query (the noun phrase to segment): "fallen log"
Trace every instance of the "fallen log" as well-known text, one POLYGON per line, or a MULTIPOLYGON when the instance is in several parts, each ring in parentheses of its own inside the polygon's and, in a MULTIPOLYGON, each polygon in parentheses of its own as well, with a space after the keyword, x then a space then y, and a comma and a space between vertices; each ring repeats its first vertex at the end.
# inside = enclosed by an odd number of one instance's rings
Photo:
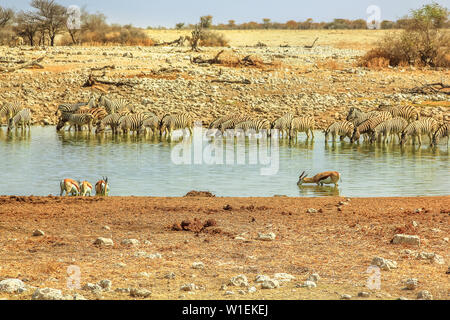
POLYGON ((229 80, 215 79, 210 81, 212 82, 210 83, 221 83, 238 84, 243 84, 247 85, 251 84, 251 81, 247 79, 243 80, 229 80))
POLYGON ((93 77, 95 76, 91 74, 86 81, 82 86, 83 87, 95 87, 99 85, 99 84, 108 85, 113 85, 118 87, 123 86, 127 86, 132 87, 135 85, 129 82, 119 81, 114 81, 93 77))
POLYGON ((0 72, 10 73, 18 70, 36 66, 37 67, 41 69, 45 68, 39 63, 41 62, 45 59, 46 55, 45 53, 44 55, 36 59, 26 62, 22 63, 18 66, 12 67, 7 68, 9 67, 1 68, 0 66, 0 72))
POLYGON ((415 88, 404 90, 408 93, 417 94, 430 94, 437 93, 441 94, 450 95, 450 90, 446 91, 443 90, 448 89, 450 89, 450 85, 447 85, 441 82, 436 82, 438 83, 422 84, 421 86, 413 87, 415 88))
POLYGON ((219 57, 224 51, 225 50, 221 50, 213 59, 204 59, 200 57, 197 57, 191 58, 191 62, 193 63, 200 64, 219 64, 220 62, 219 57))

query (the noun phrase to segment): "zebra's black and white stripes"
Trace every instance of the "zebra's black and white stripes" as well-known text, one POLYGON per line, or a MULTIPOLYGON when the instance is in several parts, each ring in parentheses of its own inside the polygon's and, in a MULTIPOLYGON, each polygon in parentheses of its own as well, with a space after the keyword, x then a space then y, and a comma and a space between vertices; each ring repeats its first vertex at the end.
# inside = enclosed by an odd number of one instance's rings
POLYGON ((329 141, 328 140, 329 135, 331 134, 333 143, 335 141, 337 136, 340 136, 340 140, 342 140, 346 137, 351 138, 354 130, 354 126, 352 122, 348 121, 339 121, 341 122, 336 122, 332 124, 324 131, 325 135, 325 142, 329 141))
POLYGON ((9 119, 8 126, 8 130, 11 130, 20 126, 24 130, 27 126, 29 130, 30 129, 32 117, 32 114, 30 109, 22 109, 22 110, 18 112, 15 116, 9 119))
POLYGON ((409 137, 411 137, 414 145, 415 141, 416 136, 417 137, 420 145, 422 144, 422 135, 428 135, 431 143, 433 139, 433 134, 438 130, 439 126, 438 122, 432 118, 423 118, 416 121, 411 122, 403 131, 401 136, 401 140, 400 142, 402 145, 406 143, 409 137))
POLYGON ((171 136, 174 130, 184 129, 188 129, 192 136, 193 120, 192 116, 188 113, 182 113, 177 115, 167 115, 162 118, 160 125, 160 135, 163 136, 166 132, 168 136, 171 136))
POLYGON ((315 120, 313 117, 307 116, 305 117, 296 117, 291 121, 290 136, 291 139, 297 139, 299 131, 300 132, 305 132, 308 139, 312 134, 312 138, 314 138, 315 120))
POLYGON ((445 123, 439 127, 433 135, 432 141, 431 145, 436 146, 442 138, 447 137, 447 144, 448 146, 450 135, 450 123, 445 123))
POLYGON ((0 117, 5 116, 6 116, 7 123, 9 123, 9 120, 19 113, 20 111, 24 109, 22 103, 19 101, 11 101, 13 102, 8 102, 4 103, 2 107, 0 107, 0 117))

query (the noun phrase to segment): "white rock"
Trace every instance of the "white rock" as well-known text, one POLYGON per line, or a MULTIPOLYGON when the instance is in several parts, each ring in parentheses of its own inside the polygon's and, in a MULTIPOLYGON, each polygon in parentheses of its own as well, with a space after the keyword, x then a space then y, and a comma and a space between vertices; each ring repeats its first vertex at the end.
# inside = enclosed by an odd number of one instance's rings
POLYGON ((112 246, 114 245, 113 240, 109 238, 104 238, 100 237, 95 240, 94 245, 103 246, 112 246))
POLYGON ((240 287, 247 287, 249 286, 247 278, 245 275, 239 275, 230 279, 229 284, 230 285, 240 287))
POLYGON ((341 294, 341 299, 345 300, 349 300, 353 297, 352 296, 347 294, 343 294, 342 296, 341 294))
POLYGON ((412 235, 396 234, 392 240, 393 245, 394 244, 400 244, 419 245, 420 247, 420 237, 415 235, 412 235))
POLYGON ((433 253, 422 252, 417 255, 417 259, 423 260, 427 260, 431 263, 434 263, 442 265, 445 264, 445 261, 443 257, 434 253, 433 253))
POLYGON ((396 269, 397 267, 397 262, 387 259, 385 259, 381 257, 374 257, 371 264, 379 267, 380 269, 388 271, 392 269, 396 269))
POLYGON ((280 282, 289 282, 296 279, 295 276, 289 275, 291 274, 283 273, 278 273, 274 275, 274 279, 278 280, 280 282))
POLYGON ((195 269, 204 269, 204 267, 205 267, 203 262, 195 262, 192 264, 192 268, 195 269))
POLYGON ((44 236, 46 234, 41 230, 38 229, 34 231, 32 235, 32 236, 36 237, 40 236, 44 236))
POLYGON ((317 286, 317 284, 313 281, 308 280, 304 282, 301 286, 301 287, 306 288, 316 288, 317 286))
POLYGON ((254 286, 248 288, 248 293, 255 293, 257 291, 256 287, 252 287, 254 286))
POLYGON ((88 283, 86 284, 82 287, 82 290, 89 291, 93 291, 91 292, 97 291, 101 291, 102 289, 102 287, 101 286, 97 284, 88 283))
POLYGON ((276 235, 274 233, 262 234, 264 233, 259 233, 257 239, 263 241, 272 241, 276 239, 276 235))
POLYGON ((0 281, 0 292, 11 293, 21 293, 25 291, 26 291, 26 285, 19 279, 5 279, 7 280, 0 281))
POLYGON ((175 273, 171 272, 167 274, 163 277, 166 279, 175 279, 176 276, 175 273))
POLYGON ((54 289, 50 288, 45 288, 41 289, 37 289, 33 294, 31 299, 34 300, 68 300, 69 298, 63 295, 61 291, 61 290, 54 289))
POLYGON ((186 284, 182 286, 181 286, 180 290, 183 291, 190 291, 188 292, 194 291, 198 288, 197 287, 194 283, 189 283, 191 284, 186 284))
POLYGON ((320 277, 318 273, 314 273, 310 275, 309 276, 307 280, 309 281, 312 281, 316 283, 320 280, 320 277))
POLYGON ((127 246, 139 246, 140 242, 139 240, 135 239, 124 239, 121 243, 122 245, 127 246))
POLYGON ((130 289, 130 296, 133 297, 141 298, 145 298, 151 295, 151 291, 150 291, 146 289, 138 288, 132 288, 134 289, 130 289))
POLYGON ((418 280, 413 278, 406 280, 406 289, 411 290, 413 290, 417 288, 418 286, 418 280))
POLYGON ((417 298, 421 300, 433 300, 433 297, 429 291, 425 290, 418 292, 417 298))
POLYGON ((274 280, 272 279, 270 280, 264 281, 261 286, 262 289, 275 289, 280 287, 280 284, 278 280, 274 280))

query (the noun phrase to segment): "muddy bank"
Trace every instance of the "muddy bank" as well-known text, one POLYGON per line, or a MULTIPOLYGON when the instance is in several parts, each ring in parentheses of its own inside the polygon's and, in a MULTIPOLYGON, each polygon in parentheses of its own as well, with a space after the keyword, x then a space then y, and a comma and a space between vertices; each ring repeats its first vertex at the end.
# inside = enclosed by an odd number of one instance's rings
POLYGON ((366 299, 396 299, 400 297, 415 299, 421 290, 428 290, 435 299, 449 299, 448 275, 450 218, 450 197, 394 198, 292 198, 284 197, 262 198, 234 198, 200 197, 193 195, 183 198, 114 198, 0 197, 0 281, 10 278, 21 279, 28 289, 19 295, 0 292, 0 298, 17 299, 30 299, 36 288, 54 288, 66 293, 78 293, 89 299, 136 299, 129 294, 129 289, 141 288, 151 292, 150 299, 340 299, 342 294, 349 294, 356 300, 359 292, 368 292, 366 299), (67 289, 67 268, 74 265, 81 270, 80 284, 95 283, 106 279, 112 282, 111 290, 79 290, 71 291, 67 289), (381 289, 373 290, 366 287, 368 276, 366 272, 375 256, 397 262, 397 269, 381 270, 381 289), (279 273, 286 273, 296 278, 286 282, 280 281, 280 288, 264 289, 255 280, 259 274, 274 278, 279 273), (418 236, 421 244, 394 244, 390 242, 397 233, 418 236), (300 286, 314 273, 321 275, 316 288, 307 289, 300 286), (231 278, 241 274, 247 277, 248 287, 236 287, 229 284, 231 278), (409 278, 418 278, 418 287, 412 290, 404 290, 409 278), (112 246, 94 245, 98 237, 113 239, 112 246), (195 284, 193 291, 182 291, 182 285, 195 284), (32 236, 36 228, 44 232, 44 236, 32 236), (256 292, 247 289, 255 286, 256 292))

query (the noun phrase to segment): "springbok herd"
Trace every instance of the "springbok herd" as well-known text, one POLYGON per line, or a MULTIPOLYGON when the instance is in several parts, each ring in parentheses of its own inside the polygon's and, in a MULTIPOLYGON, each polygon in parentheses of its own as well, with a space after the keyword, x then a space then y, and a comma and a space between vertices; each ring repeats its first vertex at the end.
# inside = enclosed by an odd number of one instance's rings
MULTIPOLYGON (((193 117, 188 113, 168 114, 161 117, 152 112, 136 112, 125 99, 110 99, 103 93, 97 99, 94 95, 87 103, 63 104, 59 106, 56 113, 59 117, 57 131, 63 130, 68 125, 76 131, 82 131, 86 126, 90 133, 94 125, 96 134, 104 133, 108 127, 113 134, 132 132, 136 134, 166 135, 171 136, 174 130, 188 130, 192 135, 193 123, 193 117)), ((417 137, 419 144, 422 144, 422 136, 427 135, 432 146, 437 145, 442 138, 447 137, 447 144, 449 137, 449 123, 440 123, 432 118, 421 118, 417 108, 410 106, 404 106, 394 107, 381 105, 375 110, 366 113, 355 107, 350 108, 346 120, 333 123, 324 131, 326 142, 330 134, 334 142, 338 136, 342 139, 349 138, 351 143, 359 140, 362 134, 364 140, 370 143, 394 141, 396 135, 400 144, 405 144, 410 138, 414 145, 417 137)), ((315 121, 313 117, 307 116, 295 116, 291 114, 286 114, 272 122, 266 119, 254 119, 250 117, 236 114, 231 114, 216 119, 209 125, 209 129, 219 130, 222 134, 240 130, 247 134, 252 132, 270 134, 276 129, 283 136, 293 140, 297 139, 298 133, 305 132, 308 138, 314 137, 315 121)), ((0 118, 6 116, 8 126, 8 130, 30 127, 32 114, 31 110, 23 108, 19 100, 11 103, 5 103, 0 108, 0 118)))

